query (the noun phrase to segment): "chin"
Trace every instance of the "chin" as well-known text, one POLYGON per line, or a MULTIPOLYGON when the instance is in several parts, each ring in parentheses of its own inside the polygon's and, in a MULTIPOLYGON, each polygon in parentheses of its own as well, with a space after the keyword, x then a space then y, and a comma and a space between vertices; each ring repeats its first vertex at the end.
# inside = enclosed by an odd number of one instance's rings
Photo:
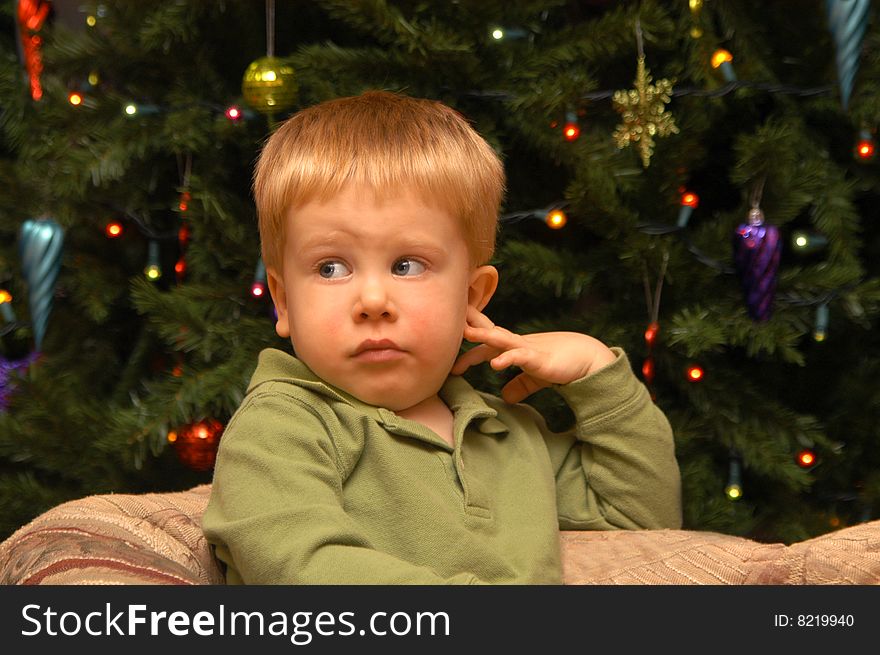
POLYGON ((439 391, 440 385, 435 389, 427 388, 423 380, 417 389, 403 377, 398 375, 389 380, 374 380, 374 384, 358 385, 343 387, 345 391, 363 402, 371 405, 388 409, 395 412, 407 409, 416 405, 435 394, 439 391))
POLYGON ((429 396, 417 397, 411 393, 407 393, 403 390, 391 389, 384 390, 375 390, 359 393, 355 389, 349 392, 361 401, 374 406, 381 407, 396 412, 407 409, 419 403, 429 396))

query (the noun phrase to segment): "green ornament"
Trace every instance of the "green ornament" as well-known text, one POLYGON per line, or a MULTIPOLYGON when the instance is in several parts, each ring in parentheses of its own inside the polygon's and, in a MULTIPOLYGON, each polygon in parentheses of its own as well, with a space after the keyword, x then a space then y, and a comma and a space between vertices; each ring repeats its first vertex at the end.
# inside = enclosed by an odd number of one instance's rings
POLYGON ((296 81, 293 67, 277 58, 268 56, 256 60, 248 66, 244 74, 242 84, 242 92, 246 103, 255 110, 271 117, 275 114, 290 108, 295 104, 298 87, 296 81))

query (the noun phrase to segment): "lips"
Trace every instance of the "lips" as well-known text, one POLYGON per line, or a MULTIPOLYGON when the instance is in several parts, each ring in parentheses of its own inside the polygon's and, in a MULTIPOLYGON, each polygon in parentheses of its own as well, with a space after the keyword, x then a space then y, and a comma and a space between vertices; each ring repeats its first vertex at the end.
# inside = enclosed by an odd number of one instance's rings
POLYGON ((404 355, 404 351, 394 342, 388 339, 377 340, 369 339, 362 342, 356 349, 353 355, 354 358, 362 361, 375 362, 384 362, 396 360, 404 355))

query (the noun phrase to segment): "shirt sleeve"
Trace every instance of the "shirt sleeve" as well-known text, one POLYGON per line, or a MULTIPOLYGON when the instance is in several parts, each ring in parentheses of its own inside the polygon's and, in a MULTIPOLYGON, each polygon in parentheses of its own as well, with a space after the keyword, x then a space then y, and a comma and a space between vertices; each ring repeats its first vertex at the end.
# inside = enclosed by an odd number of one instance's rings
POLYGON ((673 434, 667 418, 651 399, 649 392, 633 373, 626 355, 620 348, 613 348, 616 360, 592 374, 568 384, 554 386, 575 414, 575 426, 565 433, 550 433, 542 417, 539 422, 547 444, 556 479, 558 515, 561 530, 645 529, 680 528, 682 521, 680 473, 675 455, 673 434))
POLYGON ((375 548, 344 509, 341 474, 334 444, 323 422, 298 399, 275 393, 263 393, 250 397, 233 418, 222 437, 215 468, 211 497, 202 521, 204 531, 218 558, 227 565, 228 582, 253 584, 485 584, 474 575, 464 573, 445 579, 431 569, 413 564, 375 548))

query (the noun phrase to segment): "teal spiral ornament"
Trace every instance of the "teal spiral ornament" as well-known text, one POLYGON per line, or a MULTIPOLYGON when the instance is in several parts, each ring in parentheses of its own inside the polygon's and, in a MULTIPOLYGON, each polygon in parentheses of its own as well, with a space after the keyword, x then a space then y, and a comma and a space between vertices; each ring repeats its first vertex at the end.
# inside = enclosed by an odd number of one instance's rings
POLYGON ((870 5, 870 0, 826 0, 826 4, 829 26, 836 46, 836 60, 842 107, 847 110, 855 76, 858 68, 862 42, 868 20, 868 12, 870 5))
POLYGON ((35 343, 35 351, 40 351, 53 301, 55 284, 60 268, 64 230, 55 220, 48 218, 24 221, 21 228, 19 245, 23 273, 28 289, 31 320, 35 343))

